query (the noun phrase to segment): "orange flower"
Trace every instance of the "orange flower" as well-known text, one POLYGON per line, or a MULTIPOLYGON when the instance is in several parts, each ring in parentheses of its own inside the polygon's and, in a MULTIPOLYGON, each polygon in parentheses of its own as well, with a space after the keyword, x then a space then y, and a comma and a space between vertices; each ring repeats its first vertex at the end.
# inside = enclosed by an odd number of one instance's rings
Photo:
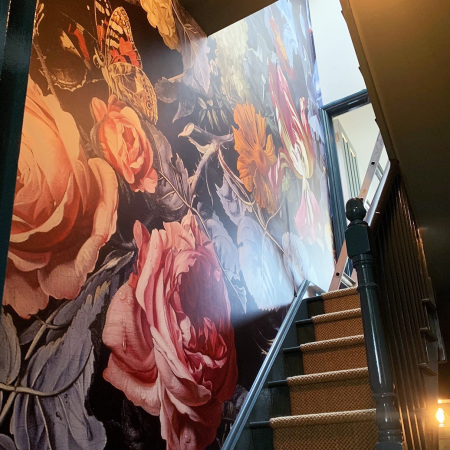
POLYGON ((242 105, 238 104, 235 109, 234 114, 234 119, 239 129, 233 127, 233 131, 235 140, 235 149, 240 155, 237 162, 237 166, 240 177, 246 188, 249 192, 253 192, 257 203, 262 208, 266 208, 269 213, 275 212, 277 205, 271 189, 269 178, 269 170, 277 161, 272 135, 269 135, 266 140, 266 125, 265 118, 255 112, 254 106, 249 104, 242 105))

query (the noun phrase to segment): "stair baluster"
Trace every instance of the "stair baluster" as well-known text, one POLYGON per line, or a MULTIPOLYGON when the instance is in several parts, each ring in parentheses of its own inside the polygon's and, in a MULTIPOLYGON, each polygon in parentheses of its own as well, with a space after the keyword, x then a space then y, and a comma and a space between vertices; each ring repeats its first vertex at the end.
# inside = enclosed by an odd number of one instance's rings
POLYGON ((346 232, 347 252, 352 261, 358 277, 358 290, 360 298, 370 382, 376 404, 376 422, 378 429, 378 442, 375 450, 402 450, 402 431, 397 403, 389 361, 387 343, 384 332, 379 302, 379 294, 374 272, 375 259, 374 255, 375 247, 373 234, 368 224, 363 220, 366 214, 362 199, 355 198, 348 201, 346 207, 346 215, 350 223, 346 232))

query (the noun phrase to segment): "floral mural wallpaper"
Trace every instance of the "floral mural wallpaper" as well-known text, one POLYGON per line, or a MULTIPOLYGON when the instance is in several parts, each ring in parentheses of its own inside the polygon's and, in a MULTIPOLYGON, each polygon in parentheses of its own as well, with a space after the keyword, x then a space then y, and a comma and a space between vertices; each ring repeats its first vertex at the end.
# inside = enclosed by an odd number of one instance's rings
POLYGON ((333 272, 334 259, 323 136, 319 116, 320 94, 308 8, 306 0, 283 0, 207 38, 177 0, 39 0, 37 6, 0 328, 0 450, 129 449, 208 450, 221 449, 300 284, 306 279, 326 290, 333 272))

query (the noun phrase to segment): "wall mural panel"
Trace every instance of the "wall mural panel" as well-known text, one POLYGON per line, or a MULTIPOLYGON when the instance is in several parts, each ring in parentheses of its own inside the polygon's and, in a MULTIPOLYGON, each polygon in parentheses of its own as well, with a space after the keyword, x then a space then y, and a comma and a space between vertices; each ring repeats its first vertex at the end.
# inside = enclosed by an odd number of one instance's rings
POLYGON ((333 255, 323 137, 318 111, 320 98, 311 29, 305 0, 283 0, 208 38, 175 0, 76 0, 39 0, 37 8, 1 321, 0 382, 0 447, 10 449, 212 449, 221 448, 301 282, 306 278, 326 290, 333 272, 333 255))

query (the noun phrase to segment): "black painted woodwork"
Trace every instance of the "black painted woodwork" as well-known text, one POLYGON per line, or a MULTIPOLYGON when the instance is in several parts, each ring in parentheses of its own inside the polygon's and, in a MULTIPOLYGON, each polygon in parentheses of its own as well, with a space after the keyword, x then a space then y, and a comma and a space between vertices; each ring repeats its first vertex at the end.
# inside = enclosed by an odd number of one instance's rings
POLYGON ((397 397, 394 391, 394 385, 390 365, 388 350, 388 345, 386 340, 379 302, 378 287, 375 276, 375 260, 374 255, 375 251, 374 236, 368 224, 363 220, 367 214, 362 201, 359 197, 347 201, 346 215, 350 223, 345 234, 346 238, 348 255, 352 261, 358 277, 358 292, 360 297, 361 309, 370 382, 376 404, 376 422, 378 429, 378 442, 376 446, 377 450, 401 450, 403 439, 399 412, 396 405, 397 397))
POLYGON ((0 15, 0 44, 4 44, 0 51, 1 74, 0 79, 0 115, 1 119, 0 136, 1 147, 0 156, 0 293, 0 300, 2 297, 5 275, 15 188, 16 175, 27 86, 36 0, 11 0, 10 5, 5 0, 1 0, 0 15), (3 33, 6 27, 6 35, 3 33))

